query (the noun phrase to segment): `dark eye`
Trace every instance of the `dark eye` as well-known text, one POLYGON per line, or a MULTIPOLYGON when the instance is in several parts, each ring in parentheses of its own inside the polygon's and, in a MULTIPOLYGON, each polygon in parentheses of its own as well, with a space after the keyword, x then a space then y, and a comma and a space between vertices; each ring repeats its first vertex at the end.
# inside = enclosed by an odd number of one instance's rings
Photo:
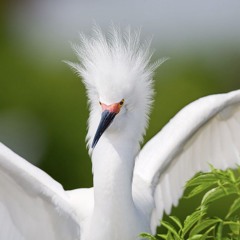
POLYGON ((99 100, 99 104, 102 105, 102 104, 99 100))
POLYGON ((122 99, 119 103, 119 104, 121 107, 124 103, 124 99, 122 99))

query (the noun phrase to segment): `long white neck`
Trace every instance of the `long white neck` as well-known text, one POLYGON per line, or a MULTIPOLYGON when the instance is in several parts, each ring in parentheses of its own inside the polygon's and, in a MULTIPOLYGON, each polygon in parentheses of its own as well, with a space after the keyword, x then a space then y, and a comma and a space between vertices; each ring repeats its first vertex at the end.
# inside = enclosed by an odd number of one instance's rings
MULTIPOLYGON (((117 136, 105 133, 93 151, 92 159, 94 176, 94 210, 92 220, 92 226, 96 226, 98 227, 90 230, 96 233, 97 229, 101 229, 99 232, 103 237, 112 237, 112 239, 119 239, 114 236, 114 229, 119 228, 117 232, 121 231, 126 233, 129 232, 129 224, 126 224, 126 217, 132 216, 132 222, 136 220, 135 208, 132 196, 132 180, 135 157, 138 150, 138 143, 135 141, 127 140, 121 134, 117 136), (105 234, 102 229, 106 229, 105 234)), ((129 218, 127 221, 131 221, 129 218)))
POLYGON ((125 207, 132 203, 132 180, 135 157, 138 150, 138 145, 132 141, 124 139, 122 135, 118 136, 109 134, 105 134, 99 142, 93 152, 92 159, 94 178, 94 195, 95 209, 103 210, 106 206, 106 211, 104 210, 105 215, 112 207, 115 210, 119 208, 119 204, 125 207))

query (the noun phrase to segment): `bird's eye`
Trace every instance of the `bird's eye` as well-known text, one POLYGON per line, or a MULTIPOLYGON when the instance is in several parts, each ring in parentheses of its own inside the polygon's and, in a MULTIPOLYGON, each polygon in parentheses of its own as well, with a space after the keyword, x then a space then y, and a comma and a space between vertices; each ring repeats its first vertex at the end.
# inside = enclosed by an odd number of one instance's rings
POLYGON ((102 104, 99 100, 99 104, 102 105, 102 104))
POLYGON ((124 99, 122 99, 119 103, 119 104, 121 107, 124 103, 124 99))

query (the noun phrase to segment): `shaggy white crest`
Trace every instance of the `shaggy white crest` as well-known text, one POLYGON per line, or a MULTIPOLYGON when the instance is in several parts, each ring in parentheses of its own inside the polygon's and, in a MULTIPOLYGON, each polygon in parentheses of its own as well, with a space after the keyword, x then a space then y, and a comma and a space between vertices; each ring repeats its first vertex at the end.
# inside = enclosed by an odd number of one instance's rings
POLYGON ((90 106, 89 131, 87 136, 88 144, 90 145, 97 126, 95 125, 99 122, 100 112, 99 101, 107 104, 111 104, 125 99, 125 111, 120 111, 124 114, 132 114, 129 119, 138 120, 138 124, 135 123, 139 141, 141 141, 147 125, 153 95, 152 78, 153 72, 165 59, 161 59, 153 64, 149 64, 152 54, 149 49, 150 45, 150 40, 140 44, 140 31, 131 31, 129 27, 122 33, 119 29, 112 27, 108 33, 108 35, 104 35, 99 27, 95 27, 93 31, 93 36, 87 36, 80 34, 81 41, 79 45, 72 45, 80 62, 76 63, 67 62, 71 67, 75 69, 82 78, 87 90, 90 106))

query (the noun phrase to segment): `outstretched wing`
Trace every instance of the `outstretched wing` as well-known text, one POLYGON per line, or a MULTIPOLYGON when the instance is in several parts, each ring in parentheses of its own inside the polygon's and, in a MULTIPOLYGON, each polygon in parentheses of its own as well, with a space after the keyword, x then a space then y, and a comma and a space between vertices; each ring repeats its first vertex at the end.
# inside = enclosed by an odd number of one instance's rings
POLYGON ((41 240, 45 239, 50 240, 80 240, 80 230, 74 212, 69 203, 69 197, 60 184, 58 183, 43 171, 32 165, 0 143, 0 230, 0 240, 41 240))
POLYGON ((134 199, 139 208, 144 209, 144 213, 148 216, 151 223, 152 232, 154 233, 164 211, 169 214, 173 204, 176 206, 180 197, 182 196, 185 183, 196 173, 200 171, 209 171, 210 164, 219 169, 233 168, 240 164, 240 89, 226 94, 221 94, 204 97, 190 104, 183 109, 154 137, 147 143, 141 151, 137 159, 134 172, 133 191, 134 199))

